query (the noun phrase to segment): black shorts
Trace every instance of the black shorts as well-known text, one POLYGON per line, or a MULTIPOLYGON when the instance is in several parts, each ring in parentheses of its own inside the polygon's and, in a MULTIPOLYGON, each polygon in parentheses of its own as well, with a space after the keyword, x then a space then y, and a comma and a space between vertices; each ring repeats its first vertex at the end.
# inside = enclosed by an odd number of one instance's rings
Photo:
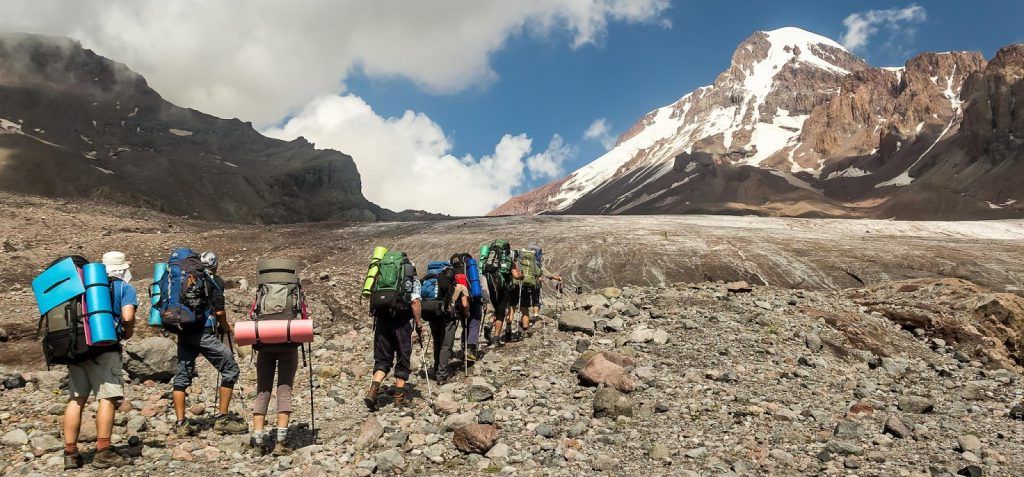
POLYGON ((511 301, 510 306, 520 308, 527 308, 537 306, 539 306, 540 291, 539 287, 529 287, 525 286, 521 287, 517 285, 510 289, 511 301))
POLYGON ((510 305, 510 294, 507 288, 495 286, 494 279, 491 275, 487 275, 486 278, 491 306, 494 310, 495 318, 499 320, 503 320, 510 305))

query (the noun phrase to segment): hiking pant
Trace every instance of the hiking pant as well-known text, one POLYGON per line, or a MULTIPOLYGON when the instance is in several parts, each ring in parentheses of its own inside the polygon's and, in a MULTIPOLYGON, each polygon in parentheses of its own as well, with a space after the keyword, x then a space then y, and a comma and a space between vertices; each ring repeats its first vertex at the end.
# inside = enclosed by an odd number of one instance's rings
POLYGON ((174 390, 183 390, 190 386, 195 372, 195 361, 200 354, 206 358, 221 374, 221 386, 232 388, 239 378, 240 370, 230 350, 217 336, 214 330, 206 329, 201 332, 184 333, 178 334, 177 351, 178 359, 176 373, 172 381, 174 390))
POLYGON ((490 300, 495 312, 495 318, 500 321, 504 320, 510 305, 510 293, 508 287, 503 286, 495 281, 500 281, 496 275, 487 275, 486 278, 490 300))
POLYGON ((292 389, 298 365, 298 348, 294 346, 275 346, 271 345, 261 348, 258 352, 256 362, 257 386, 257 393, 253 410, 255 414, 266 414, 268 409, 274 383, 275 373, 277 376, 277 385, 276 394, 277 398, 276 411, 279 413, 292 411, 292 389))
POLYGON ((430 323, 433 345, 433 364, 435 371, 435 376, 440 379, 447 378, 448 372, 448 365, 452 355, 452 351, 459 323, 457 319, 451 318, 439 318, 434 319, 430 323))
POLYGON ((408 313, 403 316, 394 317, 384 314, 376 317, 376 323, 374 333, 374 371, 383 371, 386 375, 394 366, 394 376, 399 379, 408 380, 411 372, 411 362, 413 326, 411 317, 408 313))
POLYGON ((470 298, 470 316, 467 323, 463 328, 463 345, 478 345, 479 337, 479 332, 483 311, 483 303, 482 298, 470 298))

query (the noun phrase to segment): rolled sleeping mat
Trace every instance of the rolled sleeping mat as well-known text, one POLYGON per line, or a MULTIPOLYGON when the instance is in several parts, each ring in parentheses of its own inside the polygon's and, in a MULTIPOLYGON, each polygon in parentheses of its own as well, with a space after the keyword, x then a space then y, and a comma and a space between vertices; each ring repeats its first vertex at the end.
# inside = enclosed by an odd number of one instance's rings
POLYGON ((313 342, 313 320, 305 319, 293 319, 291 320, 270 320, 240 321, 235 323, 234 339, 237 344, 244 346, 256 344, 303 343, 313 342))
POLYGON ((151 326, 161 326, 160 310, 156 307, 161 298, 158 284, 160 282, 167 270, 167 263, 159 262, 154 265, 154 272, 153 281, 150 287, 150 299, 151 305, 148 323, 151 326))
POLYGON ((257 284, 278 283, 299 283, 297 272, 299 268, 299 262, 289 259, 259 259, 257 263, 257 284))
POLYGON ((44 315, 57 306, 85 292, 83 280, 72 258, 68 257, 54 264, 32 280, 32 288, 40 315, 44 315))
POLYGON ((482 296, 482 290, 480 280, 479 267, 476 259, 470 257, 467 263, 467 276, 470 286, 470 293, 473 298, 478 298, 482 296))
POLYGON ((105 266, 100 263, 89 263, 83 267, 83 277, 85 286, 86 314, 86 342, 91 346, 103 346, 117 343, 117 332, 111 299, 110 285, 105 266))
POLYGON ((373 250, 363 288, 362 293, 364 297, 370 296, 372 292, 372 288, 379 270, 379 264, 388 251, 389 250, 385 247, 376 246, 373 250))
POLYGON ((486 261, 487 258, 489 254, 490 248, 490 244, 485 244, 481 246, 480 251, 480 256, 479 261, 482 262, 486 261))

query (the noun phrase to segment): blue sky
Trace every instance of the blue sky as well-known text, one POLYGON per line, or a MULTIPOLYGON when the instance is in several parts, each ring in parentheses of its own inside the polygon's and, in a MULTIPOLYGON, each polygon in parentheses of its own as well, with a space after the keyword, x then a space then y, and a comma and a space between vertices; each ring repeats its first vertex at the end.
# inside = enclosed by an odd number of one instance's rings
MULTIPOLYGON (((855 12, 908 7, 908 2, 818 2, 800 1, 694 2, 674 1, 665 15, 673 25, 668 29, 655 24, 612 24, 601 44, 572 49, 564 31, 542 38, 526 35, 513 36, 492 58, 492 66, 499 78, 492 83, 453 94, 429 94, 407 79, 380 79, 357 73, 348 79, 349 90, 371 103, 379 115, 396 116, 409 109, 428 114, 452 138, 456 154, 486 155, 505 132, 526 133, 537 142, 545 142, 556 133, 578 146, 578 152, 564 165, 568 172, 598 157, 605 150, 598 142, 582 140, 583 131, 597 118, 607 118, 616 136, 644 113, 675 100, 695 88, 709 83, 727 66, 734 47, 754 31, 796 26, 840 41, 846 30, 842 20, 855 12)), ((977 2, 985 8, 965 8, 963 1, 917 2, 926 12, 926 20, 900 26, 899 33, 881 28, 858 53, 875 66, 901 65, 909 58, 922 51, 979 50, 989 59, 1003 45, 1024 41, 1024 2, 977 2)), ((525 189, 541 184, 544 180, 526 180, 525 189)))

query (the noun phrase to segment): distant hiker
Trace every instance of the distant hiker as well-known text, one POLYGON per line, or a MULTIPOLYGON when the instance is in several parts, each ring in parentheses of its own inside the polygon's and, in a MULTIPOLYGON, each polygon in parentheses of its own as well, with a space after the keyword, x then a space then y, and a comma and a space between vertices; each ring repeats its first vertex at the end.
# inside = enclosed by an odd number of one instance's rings
POLYGON ((374 319, 374 364, 372 382, 363 400, 371 411, 376 409, 381 383, 389 372, 394 369, 395 385, 393 392, 395 405, 403 405, 406 397, 406 383, 411 373, 412 333, 414 325, 422 347, 423 326, 421 319, 421 282, 417 276, 416 269, 404 252, 390 250, 383 254, 379 261, 371 261, 371 269, 376 271, 368 282, 368 291, 370 299, 369 310, 374 319))
MULTIPOLYGON (((513 281, 522 278, 522 273, 518 270, 510 244, 506 240, 497 239, 482 248, 482 256, 483 272, 489 293, 490 301, 494 310, 492 322, 490 327, 485 328, 485 334, 491 346, 497 346, 501 340, 504 322, 509 313, 510 307, 514 306, 512 293, 513 281)), ((506 341, 511 340, 511 330, 506 330, 506 341)))
POLYGON ((423 320, 427 321, 431 331, 433 347, 432 353, 433 363, 432 369, 436 380, 442 384, 448 380, 448 364, 450 360, 457 330, 460 322, 455 315, 455 310, 452 304, 456 290, 455 271, 450 261, 433 261, 428 263, 427 272, 421 279, 421 313, 423 320))
POLYGON ((516 281, 516 286, 523 287, 519 294, 519 310, 521 314, 521 327, 524 332, 529 332, 531 320, 538 320, 541 304, 541 290, 545 279, 559 281, 563 280, 560 275, 549 270, 543 265, 542 250, 537 244, 530 244, 527 248, 518 252, 517 257, 517 264, 523 275, 522 279, 516 281))
POLYGON ((210 306, 207 312, 206 328, 214 329, 218 336, 223 341, 223 337, 230 337, 232 331, 231 326, 226 317, 225 299, 224 295, 225 283, 223 279, 217 274, 219 263, 217 255, 213 251, 202 252, 200 258, 207 276, 212 282, 210 301, 210 306))
POLYGON ((137 303, 137 291, 128 283, 131 279, 130 266, 122 252, 112 251, 103 254, 102 265, 90 263, 81 256, 66 257, 53 262, 32 284, 41 315, 38 329, 46 328, 42 343, 47 366, 63 364, 68 366, 69 399, 63 418, 64 448, 64 466, 66 470, 81 468, 85 463, 78 446, 83 410, 90 395, 94 394, 97 400, 96 423, 96 452, 91 465, 101 469, 129 465, 131 461, 115 452, 110 445, 115 413, 123 397, 122 359, 120 342, 133 336, 137 303))
POLYGON ((206 327, 206 318, 212 309, 217 322, 217 328, 230 333, 231 327, 223 308, 223 283, 216 281, 206 268, 197 253, 187 248, 174 249, 169 258, 167 271, 159 283, 161 319, 163 327, 177 335, 177 370, 172 382, 173 386, 172 400, 176 416, 175 433, 180 437, 195 435, 199 430, 197 425, 186 419, 185 413, 187 388, 191 385, 195 371, 195 361, 200 354, 220 372, 220 386, 218 390, 219 409, 214 421, 214 431, 226 434, 240 434, 248 431, 246 424, 240 416, 229 411, 233 388, 239 378, 240 371, 232 353, 224 342, 218 338, 215 328, 206 327))
POLYGON ((480 275, 479 264, 469 253, 459 253, 452 256, 450 260, 457 276, 462 274, 467 282, 462 284, 468 289, 469 315, 463 319, 462 328, 462 339, 463 351, 467 366, 476 362, 480 329, 484 306, 484 299, 483 286, 480 275))
POLYGON ((309 335, 300 337, 299 320, 307 319, 305 299, 298 275, 298 262, 286 259, 261 259, 257 266, 257 293, 249 314, 250 322, 239 322, 239 340, 248 324, 252 326, 259 341, 252 345, 256 355, 257 393, 253 407, 253 428, 249 444, 264 454, 269 453, 272 447, 274 455, 285 455, 293 450, 287 441, 289 417, 292 412, 292 390, 299 361, 299 349, 302 344, 299 340, 312 339, 312 322, 302 322, 309 325, 309 335), (274 388, 275 374, 277 379, 276 394, 276 429, 270 434, 264 430, 269 405, 274 388))

